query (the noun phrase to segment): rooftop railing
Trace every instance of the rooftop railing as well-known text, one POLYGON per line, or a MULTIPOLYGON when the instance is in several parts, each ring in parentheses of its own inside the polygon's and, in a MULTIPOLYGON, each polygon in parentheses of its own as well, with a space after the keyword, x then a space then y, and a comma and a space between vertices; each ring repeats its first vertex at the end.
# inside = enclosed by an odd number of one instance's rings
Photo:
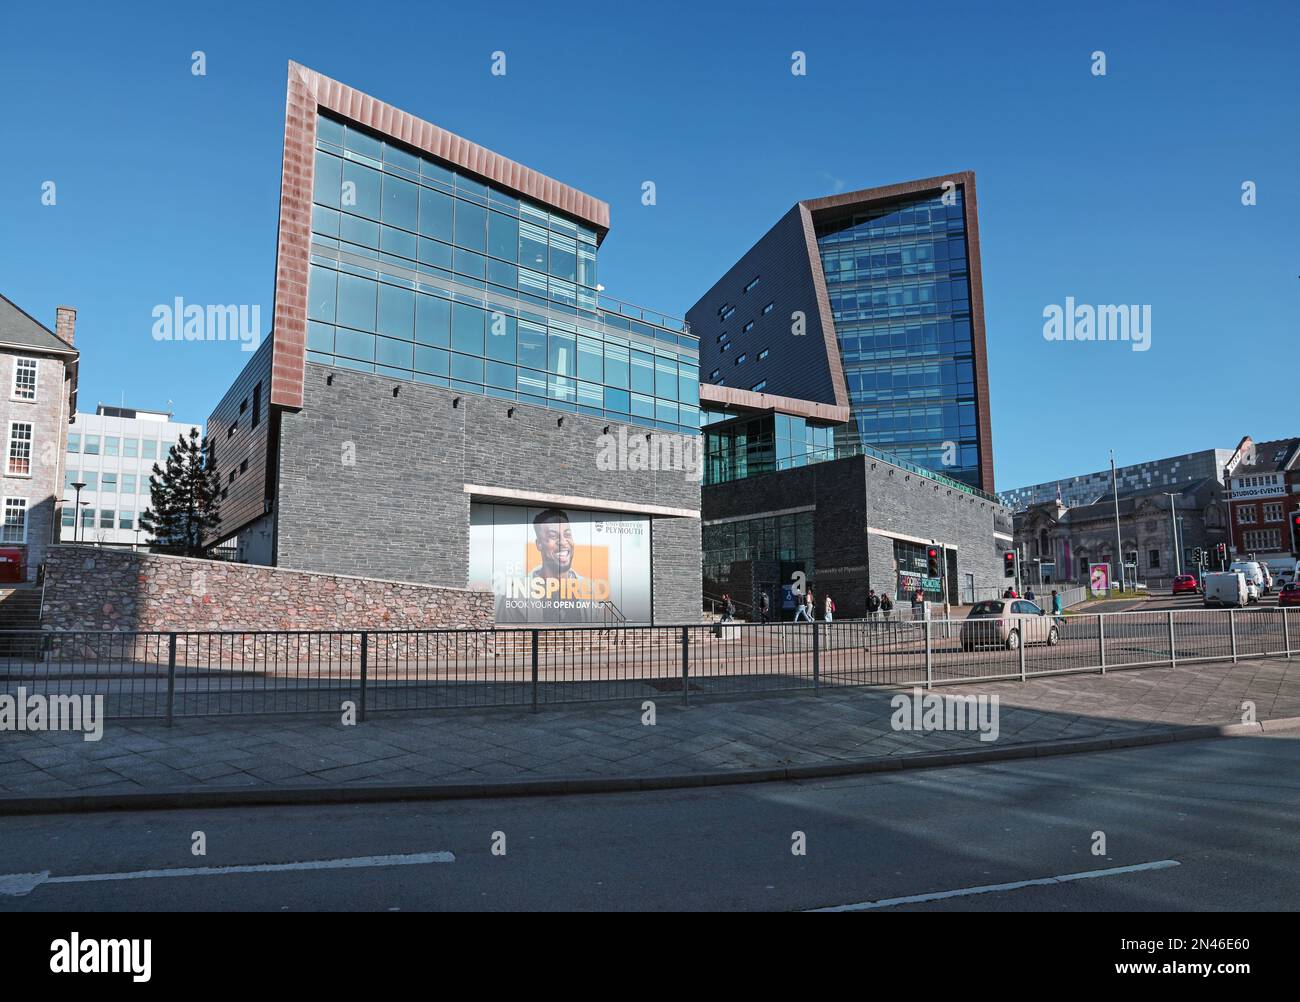
POLYGON ((690 325, 683 319, 673 317, 620 300, 601 292, 597 298, 598 309, 606 313, 624 317, 667 329, 675 332, 690 335, 690 325))
POLYGON ((863 443, 840 443, 828 448, 811 448, 795 456, 752 462, 747 459, 744 474, 734 474, 735 463, 729 463, 731 476, 714 476, 718 455, 711 452, 706 468, 705 484, 728 482, 805 465, 861 455, 884 462, 903 470, 933 481, 951 489, 1000 505, 1001 501, 995 496, 956 479, 910 462, 888 452, 863 443))

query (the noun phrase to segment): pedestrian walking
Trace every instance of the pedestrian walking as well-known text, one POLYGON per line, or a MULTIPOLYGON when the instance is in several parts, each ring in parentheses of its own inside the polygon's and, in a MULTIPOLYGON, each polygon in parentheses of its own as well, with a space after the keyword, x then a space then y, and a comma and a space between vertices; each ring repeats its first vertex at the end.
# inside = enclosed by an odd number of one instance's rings
POLYGON ((729 593, 724 593, 723 598, 723 605, 722 622, 728 622, 734 620, 736 608, 733 600, 729 593))
POLYGON ((868 620, 873 626, 875 625, 882 606, 881 598, 873 589, 869 589, 866 602, 867 616, 868 620))
POLYGON ((1031 585, 1027 590, 1025 597, 1028 601, 1036 601, 1036 595, 1031 585))
POLYGON ((888 623, 891 617, 894 603, 891 597, 886 593, 879 598, 879 607, 884 621, 888 623))
POLYGON ((811 608, 810 603, 812 591, 808 590, 805 594, 797 603, 794 621, 797 622, 801 620, 812 621, 811 608))
POLYGON ((769 621, 770 605, 768 594, 765 591, 761 593, 759 600, 759 610, 760 622, 765 624, 769 621))
POLYGON ((834 601, 828 593, 824 599, 824 620, 829 623, 833 621, 833 615, 836 609, 834 601))

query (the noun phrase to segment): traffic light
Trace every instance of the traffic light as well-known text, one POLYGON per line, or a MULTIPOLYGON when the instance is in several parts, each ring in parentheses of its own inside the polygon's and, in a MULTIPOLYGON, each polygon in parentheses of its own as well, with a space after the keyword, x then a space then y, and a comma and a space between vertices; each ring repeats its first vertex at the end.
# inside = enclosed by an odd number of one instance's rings
POLYGON ((1015 551, 1006 551, 1004 554, 1004 577, 1013 579, 1016 575, 1016 565, 1017 559, 1015 551))
POLYGON ((1292 548, 1295 553, 1300 554, 1300 508, 1291 513, 1292 548))
POLYGON ((1194 563, 1201 564, 1203 560, 1203 550, 1199 547, 1194 548, 1194 563))
POLYGON ((939 550, 935 547, 930 547, 927 551, 927 573, 930 578, 938 577, 940 573, 940 565, 939 550))

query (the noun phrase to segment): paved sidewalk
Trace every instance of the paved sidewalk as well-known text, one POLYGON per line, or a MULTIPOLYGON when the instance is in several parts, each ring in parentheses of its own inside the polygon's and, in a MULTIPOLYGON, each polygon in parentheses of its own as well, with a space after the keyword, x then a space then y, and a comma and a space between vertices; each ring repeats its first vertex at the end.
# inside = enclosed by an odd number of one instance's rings
POLYGON ((940 696, 998 695, 1001 700, 997 741, 982 742, 977 732, 897 731, 891 727, 891 700, 901 689, 835 688, 816 694, 700 700, 685 708, 675 696, 657 700, 657 725, 644 726, 640 702, 547 709, 538 714, 511 710, 374 716, 364 724, 346 727, 328 718, 186 719, 169 728, 159 722, 106 722, 103 740, 91 743, 72 733, 0 733, 0 813, 33 796, 124 795, 201 790, 317 788, 322 792, 375 784, 419 786, 591 778, 663 777, 759 769, 832 766, 959 751, 1035 753, 1032 748, 1088 739, 1127 739, 1203 725, 1241 724, 1243 700, 1254 701, 1259 722, 1300 717, 1300 661, 1262 660, 1219 663, 936 688, 940 696))

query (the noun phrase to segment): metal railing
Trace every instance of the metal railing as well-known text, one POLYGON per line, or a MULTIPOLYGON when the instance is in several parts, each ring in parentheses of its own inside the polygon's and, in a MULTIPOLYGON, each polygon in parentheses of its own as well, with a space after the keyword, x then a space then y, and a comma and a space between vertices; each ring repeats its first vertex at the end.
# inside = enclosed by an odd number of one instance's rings
POLYGON ((758 624, 739 622, 662 626, 506 628, 491 630, 214 632, 59 632, 11 631, 0 633, 0 693, 22 698, 102 696, 107 718, 156 718, 303 713, 329 714, 454 708, 529 707, 622 699, 734 695, 869 685, 938 685, 1246 658, 1287 657, 1300 653, 1300 625, 1287 609, 1135 612, 970 620, 893 620, 758 624))

